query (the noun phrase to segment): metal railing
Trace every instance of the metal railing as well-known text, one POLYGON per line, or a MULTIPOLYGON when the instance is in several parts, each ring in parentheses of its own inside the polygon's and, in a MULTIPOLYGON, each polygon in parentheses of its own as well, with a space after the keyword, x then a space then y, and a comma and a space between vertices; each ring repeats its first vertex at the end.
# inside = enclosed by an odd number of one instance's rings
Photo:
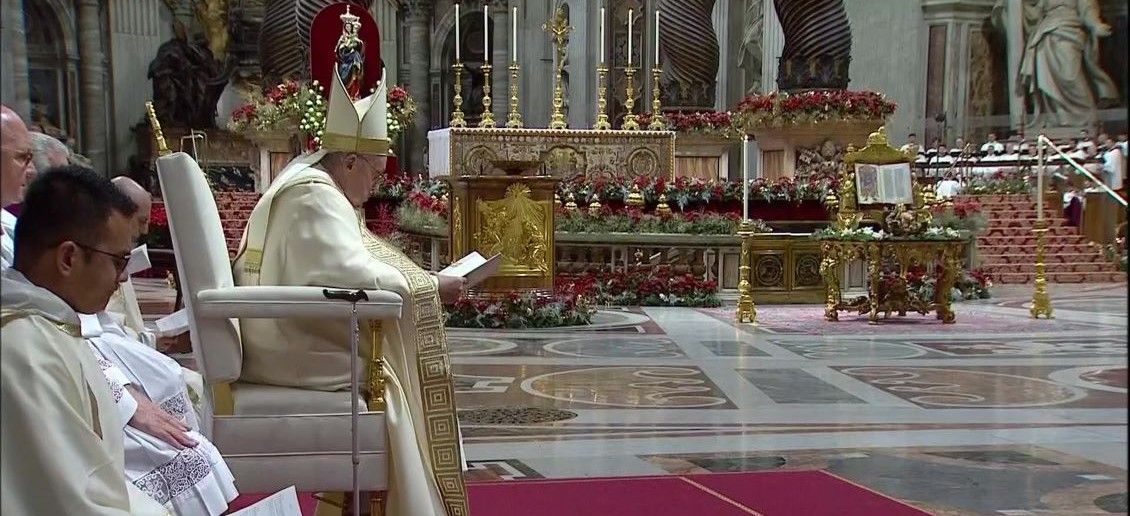
POLYGON ((1046 171, 1046 150, 1049 146, 1054 153, 1067 162, 1076 172, 1085 176, 1124 207, 1127 207, 1127 200, 1119 195, 1107 185, 1082 166, 1073 158, 1056 147, 1055 143, 1044 135, 1042 134, 1037 137, 1039 166, 1040 174, 1044 175, 1046 171))

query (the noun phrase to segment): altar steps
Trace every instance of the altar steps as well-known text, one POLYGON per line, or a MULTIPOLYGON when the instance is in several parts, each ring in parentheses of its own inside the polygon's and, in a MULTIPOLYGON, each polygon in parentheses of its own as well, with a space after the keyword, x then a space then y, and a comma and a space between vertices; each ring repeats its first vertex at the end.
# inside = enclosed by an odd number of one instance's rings
MULTIPOLYGON (((981 212, 987 217, 987 227, 977 239, 977 251, 981 268, 991 275, 994 282, 1002 284, 1031 284, 1035 278, 1036 239, 1031 230, 1038 218, 1036 203, 1027 195, 1006 195, 959 196, 956 203, 975 201, 981 205, 981 212)), ((1045 210, 1048 232, 1045 237, 1045 269, 1047 280, 1053 283, 1101 283, 1124 282, 1127 276, 1105 257, 1101 247, 1087 241, 1076 228, 1068 224, 1060 209, 1045 210)))

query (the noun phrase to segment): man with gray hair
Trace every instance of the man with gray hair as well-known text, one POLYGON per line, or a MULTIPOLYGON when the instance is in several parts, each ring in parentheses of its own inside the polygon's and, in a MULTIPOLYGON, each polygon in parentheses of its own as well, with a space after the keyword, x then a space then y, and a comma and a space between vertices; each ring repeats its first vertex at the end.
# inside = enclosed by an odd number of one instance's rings
POLYGON ((30 132, 31 141, 34 155, 33 160, 36 170, 44 171, 54 167, 63 166, 70 164, 71 150, 61 141, 49 135, 39 132, 30 132))

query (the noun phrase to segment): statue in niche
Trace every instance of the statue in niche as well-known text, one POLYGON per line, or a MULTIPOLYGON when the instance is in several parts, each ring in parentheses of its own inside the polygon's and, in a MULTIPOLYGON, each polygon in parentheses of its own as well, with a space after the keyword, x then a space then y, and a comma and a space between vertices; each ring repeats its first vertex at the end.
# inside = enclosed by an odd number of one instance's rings
POLYGON ((743 88, 746 94, 762 93, 762 62, 764 25, 763 8, 763 0, 746 0, 744 14, 744 26, 741 50, 739 57, 738 67, 744 70, 743 88))
POLYGON ((350 7, 346 6, 346 13, 340 17, 343 23, 343 29, 335 48, 338 66, 338 75, 350 98, 355 101, 361 97, 361 86, 364 74, 363 66, 364 62, 364 44, 359 35, 361 25, 358 17, 350 13, 350 7))
POLYGON ((1111 35, 1111 28, 1100 19, 1096 0, 1023 0, 1021 13, 1006 13, 1007 0, 998 0, 993 11, 993 23, 1007 32, 1005 22, 1006 16, 1020 16, 1022 33, 1020 39, 1024 45, 1017 75, 1017 94, 1022 95, 1034 110, 1033 127, 1074 128, 1093 126, 1097 120, 1097 108, 1118 102, 1118 90, 1111 78, 1099 66, 1098 39, 1111 35))

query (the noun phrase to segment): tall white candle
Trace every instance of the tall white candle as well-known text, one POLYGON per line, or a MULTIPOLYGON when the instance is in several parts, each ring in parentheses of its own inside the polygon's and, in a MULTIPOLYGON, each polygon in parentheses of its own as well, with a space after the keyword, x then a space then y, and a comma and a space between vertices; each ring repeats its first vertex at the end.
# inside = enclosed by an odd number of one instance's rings
POLYGON ((606 55, 605 41, 606 37, 605 32, 605 8, 601 6, 600 11, 600 61, 602 64, 605 63, 606 55))
POLYGON ((455 12, 455 58, 456 62, 461 62, 461 55, 460 48, 461 44, 460 35, 460 4, 456 3, 454 6, 455 12))
POLYGON ((749 144, 748 135, 742 135, 742 153, 742 196, 743 220, 749 220, 749 215, 749 164, 748 150, 749 144))
POLYGON ((518 51, 517 40, 518 28, 517 20, 518 16, 517 7, 515 6, 512 10, 512 45, 511 54, 513 63, 517 63, 518 51))
POLYGON ((489 20, 489 4, 484 3, 483 10, 483 32, 484 44, 483 48, 484 56, 484 62, 489 64, 491 61, 490 55, 489 20))
POLYGON ((657 9, 655 13, 655 55, 654 66, 657 67, 659 66, 660 55, 659 51, 660 27, 660 11, 657 9))
POLYGON ((633 30, 633 10, 629 8, 628 14, 627 49, 627 64, 630 66, 632 63, 632 42, 633 38, 632 34, 633 30))

